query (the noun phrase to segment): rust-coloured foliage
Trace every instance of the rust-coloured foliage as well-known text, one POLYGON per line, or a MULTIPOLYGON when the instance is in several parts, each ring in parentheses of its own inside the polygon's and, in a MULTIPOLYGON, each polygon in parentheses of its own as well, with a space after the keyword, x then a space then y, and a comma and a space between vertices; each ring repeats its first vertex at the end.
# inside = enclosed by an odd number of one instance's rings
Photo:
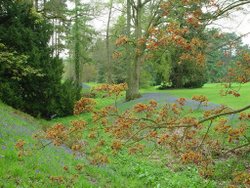
POLYGON ((234 176, 233 183, 239 184, 240 183, 244 184, 247 188, 248 187, 250 186, 250 173, 248 172, 237 172, 239 173, 235 173, 234 176))
POLYGON ((15 147, 18 151, 18 158, 21 159, 26 153, 24 148, 25 144, 25 141, 23 140, 18 140, 15 145, 15 147))
POLYGON ((202 104, 206 105, 208 101, 208 98, 206 96, 200 95, 195 95, 197 96, 193 96, 192 99, 193 100, 197 101, 201 104, 202 104))
POLYGON ((128 41, 128 40, 127 36, 123 35, 121 36, 117 39, 115 45, 116 43, 116 46, 122 45, 127 43, 128 41))
MULTIPOLYGON (((39 139, 48 139, 57 146, 64 145, 68 146, 75 154, 85 153, 85 148, 89 147, 88 158, 92 165, 101 165, 109 162, 109 155, 123 151, 127 151, 130 155, 138 155, 152 149, 152 145, 170 153, 176 159, 185 164, 191 163, 197 165, 200 175, 207 178, 213 175, 213 168, 214 160, 221 156, 224 156, 233 153, 235 154, 237 150, 243 150, 250 145, 249 139, 246 134, 249 129, 248 123, 250 118, 249 112, 243 112, 246 108, 241 109, 234 111, 226 106, 220 106, 214 109, 206 110, 198 117, 192 115, 193 110, 188 109, 185 105, 187 99, 183 98, 178 99, 172 104, 167 104, 163 105, 154 100, 152 100, 147 103, 139 103, 124 111, 119 110, 116 103, 117 98, 122 95, 127 88, 126 84, 111 85, 105 84, 97 87, 93 90, 103 93, 105 97, 111 97, 115 100, 115 104, 98 110, 93 108, 94 100, 84 99, 76 102, 80 113, 89 105, 88 112, 92 114, 93 127, 87 128, 87 122, 82 120, 72 121, 70 126, 66 126, 62 124, 56 124, 35 138, 39 139), (226 116, 239 113, 238 119, 240 121, 234 125, 226 116), (83 131, 88 128, 88 135, 83 138, 83 131), (94 145, 88 146, 88 141, 92 141, 96 142, 94 145), (109 138, 111 140, 104 140, 104 135, 109 138), (106 153, 108 147, 112 152, 106 153)), ((245 184, 249 183, 249 177, 244 173, 235 176, 234 184, 245 184)), ((198 95, 191 98, 201 105, 205 105, 209 102, 206 96, 198 95)), ((51 177, 51 181, 61 184, 64 180, 60 177, 51 177)), ((24 141, 18 141, 16 147, 23 151, 24 141)), ((75 169, 80 172, 84 167, 76 165, 75 169)), ((64 171, 69 171, 68 167, 64 167, 64 171)))
POLYGON ((23 140, 18 140, 18 141, 15 146, 17 148, 15 149, 22 150, 24 149, 25 141, 23 140))
POLYGON ((89 98, 82 98, 78 101, 77 101, 74 107, 74 113, 75 115, 79 115, 80 113, 87 112, 91 112, 93 109, 95 104, 96 104, 94 100, 95 99, 89 98))
POLYGON ((93 90, 101 92, 105 92, 109 95, 108 96, 116 95, 114 96, 119 96, 123 91, 127 90, 128 87, 126 83, 123 83, 119 84, 103 84, 99 86, 94 87, 93 90))

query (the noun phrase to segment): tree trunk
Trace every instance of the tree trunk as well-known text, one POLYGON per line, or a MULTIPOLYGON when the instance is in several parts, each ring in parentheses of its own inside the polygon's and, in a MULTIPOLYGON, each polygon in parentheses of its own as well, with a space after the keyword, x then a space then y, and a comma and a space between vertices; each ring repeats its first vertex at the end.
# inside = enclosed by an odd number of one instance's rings
POLYGON ((79 86, 80 84, 80 52, 79 35, 79 21, 78 14, 79 0, 75 0, 75 17, 76 15, 75 22, 75 39, 74 37, 75 43, 74 52, 75 58, 74 56, 75 72, 75 80, 77 85, 79 86))
POLYGON ((109 36, 110 24, 112 12, 113 4, 113 0, 111 0, 110 3, 109 12, 107 25, 106 36, 106 41, 107 57, 107 64, 106 68, 107 74, 107 81, 108 83, 112 83, 112 67, 110 51, 110 45, 109 36))
POLYGON ((55 50, 54 45, 55 45, 54 40, 55 42, 55 19, 52 19, 53 33, 52 34, 51 41, 52 45, 51 43, 52 47, 52 51, 53 49, 52 54, 54 58, 55 53, 54 55, 55 50))
MULTIPOLYGON (((142 47, 137 44, 138 38, 139 40, 142 36, 142 25, 141 21, 142 11, 142 7, 141 0, 137 0, 137 7, 135 11, 135 37, 136 45, 135 54, 133 62, 132 62, 128 72, 128 89, 126 93, 126 99, 127 101, 132 100, 136 98, 140 97, 139 89, 140 73, 140 67, 142 62, 143 56, 143 52, 142 47)), ((131 17, 131 11, 130 13, 130 19, 131 17)))
POLYGON ((38 10, 38 0, 35 0, 34 2, 34 6, 37 12, 38 10))

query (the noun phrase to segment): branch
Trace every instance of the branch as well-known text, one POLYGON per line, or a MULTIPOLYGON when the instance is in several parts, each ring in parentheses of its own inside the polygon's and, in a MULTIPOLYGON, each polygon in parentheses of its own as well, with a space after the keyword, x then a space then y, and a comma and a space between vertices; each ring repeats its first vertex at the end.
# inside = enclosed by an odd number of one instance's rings
MULTIPOLYGON (((228 112, 223 113, 214 115, 207 118, 203 119, 199 121, 195 124, 181 124, 177 122, 176 123, 174 122, 169 122, 171 123, 165 122, 161 124, 158 124, 158 126, 148 126, 144 128, 148 128, 160 129, 167 128, 186 128, 196 126, 207 121, 212 120, 213 120, 222 116, 230 115, 232 114, 236 114, 244 111, 250 109, 250 105, 249 105, 245 107, 234 111, 228 112), (177 126, 172 126, 175 124, 177 126)), ((144 119, 144 120, 149 121, 148 119, 144 119)))
POLYGON ((219 117, 233 114, 236 114, 244 111, 250 109, 250 105, 249 105, 245 107, 234 111, 228 112, 223 113, 208 117, 208 118, 203 119, 198 122, 198 124, 204 123, 204 122, 215 119, 219 117))
POLYGON ((141 5, 143 6, 152 0, 145 0, 141 5))
POLYGON ((216 47, 216 48, 211 49, 207 52, 210 56, 212 54, 210 53, 221 48, 231 43, 237 43, 235 42, 242 40, 240 39, 250 34, 250 32, 248 32, 234 39, 224 43, 224 44, 221 45, 216 47))
POLYGON ((197 148, 200 148, 205 140, 208 134, 213 122, 213 120, 211 120, 206 132, 200 144, 197 148))
POLYGON ((137 7, 134 1, 132 0, 128 0, 132 8, 137 10, 137 7))
POLYGON ((226 7, 218 12, 218 13, 213 16, 213 19, 215 19, 227 12, 237 7, 247 4, 249 4, 250 2, 249 0, 239 0, 238 2, 234 2, 230 4, 226 7))
MULTIPOLYGON (((44 145, 42 143, 42 146, 36 150, 40 150, 43 149, 48 146, 52 144, 53 142, 53 140, 51 140, 51 141, 44 145)), ((76 129, 74 129, 67 134, 70 135, 76 131, 76 129)), ((64 141, 64 139, 58 138, 62 141, 64 141)))
POLYGON ((230 153, 234 151, 242 148, 250 145, 250 142, 247 143, 239 146, 238 146, 225 152, 225 154, 226 154, 230 153))

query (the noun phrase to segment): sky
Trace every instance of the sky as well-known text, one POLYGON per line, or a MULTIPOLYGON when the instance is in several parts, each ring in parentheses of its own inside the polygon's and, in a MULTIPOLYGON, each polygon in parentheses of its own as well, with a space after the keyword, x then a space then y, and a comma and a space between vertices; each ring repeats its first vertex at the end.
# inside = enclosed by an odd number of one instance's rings
POLYGON ((220 28, 223 32, 234 32, 238 34, 240 36, 249 33, 249 34, 242 38, 243 43, 250 45, 250 8, 246 8, 249 9, 243 13, 238 12, 233 14, 228 18, 225 18, 220 20, 216 22, 215 23, 212 27, 220 28))
MULTIPOLYGON (((248 8, 249 11, 233 13, 230 17, 221 19, 217 21, 209 27, 214 27, 219 28, 224 32, 234 32, 240 36, 249 33, 249 34, 242 38, 243 43, 250 45, 250 8, 248 8)), ((92 21, 93 26, 99 31, 105 30, 106 28, 107 20, 108 16, 108 12, 105 13, 107 14, 104 14, 96 19, 92 21)), ((116 10, 113 10, 113 22, 114 22, 120 13, 116 10)))
MULTIPOLYGON (((247 9, 243 12, 242 10, 241 12, 237 11, 237 12, 232 14, 230 17, 217 21, 212 25, 209 27, 214 27, 219 28, 224 32, 234 32, 238 34, 239 35, 245 35, 246 33, 250 33, 250 6, 246 6, 243 8, 247 9)), ((97 31, 98 31, 104 34, 104 32, 106 29, 107 22, 108 18, 108 10, 104 10, 101 14, 102 15, 98 17, 91 21, 91 23, 97 31)), ((113 24, 120 14, 119 10, 113 9, 112 18, 113 24)), ((242 38, 243 43, 250 45, 250 34, 249 34, 242 38)), ((90 2, 95 4, 95 0, 82 0, 82 2, 88 3, 90 2)), ((75 6, 71 3, 70 2, 69 7, 73 7, 75 6)), ((104 0, 101 2, 107 2, 110 0, 104 0)))

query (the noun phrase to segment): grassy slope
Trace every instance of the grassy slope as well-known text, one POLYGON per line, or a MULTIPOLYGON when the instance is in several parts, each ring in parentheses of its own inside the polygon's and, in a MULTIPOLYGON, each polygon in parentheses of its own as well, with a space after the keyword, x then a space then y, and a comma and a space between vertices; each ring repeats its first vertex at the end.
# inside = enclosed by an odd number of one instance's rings
MULTIPOLYGON (((195 168, 185 167, 174 172, 166 168, 166 161, 162 163, 151 161, 144 157, 139 158, 125 154, 119 154, 119 156, 112 156, 110 164, 102 166, 92 166, 84 159, 78 159, 69 154, 65 149, 49 146, 41 150, 32 150, 29 155, 20 160, 17 156, 17 152, 14 146, 19 139, 23 139, 30 146, 35 143, 31 136, 32 132, 40 129, 44 125, 59 122, 67 123, 72 120, 82 118, 87 119, 91 117, 84 115, 76 117, 74 116, 57 119, 51 122, 39 121, 25 114, 15 110, 1 103, 0 104, 0 187, 64 187, 64 185, 53 184, 49 179, 49 176, 63 176, 66 180, 76 173, 74 166, 78 164, 84 164, 84 169, 74 187, 137 187, 186 187, 187 184, 190 187, 215 187, 215 183, 211 181, 206 181, 200 178, 195 168), (70 169, 70 173, 65 172, 62 168, 67 165, 70 169)), ((109 101, 101 100, 103 106, 109 101)), ((71 186, 73 185, 68 182, 71 186)))
MULTIPOLYGON (((11 108, 1 103, 0 104, 0 148, 0 187, 55 187, 49 180, 49 176, 58 176, 65 175, 65 172, 62 171, 64 165, 71 166, 79 162, 74 159, 71 154, 68 154, 64 149, 60 148, 56 148, 52 146, 47 147, 41 150, 32 150, 28 152, 28 156, 24 157, 20 160, 17 156, 17 152, 14 146, 17 141, 21 139, 25 141, 28 147, 32 147, 35 143, 32 137, 32 133, 43 127, 42 123, 43 124, 48 122, 39 121, 25 114, 11 108)), ((91 186, 86 179, 82 179, 82 185, 91 186)))
MULTIPOLYGON (((18 159, 17 152, 14 147, 17 140, 24 139, 30 145, 35 143, 31 136, 32 132, 40 129, 45 125, 50 125, 54 123, 62 123, 67 124, 71 121, 77 119, 83 119, 88 121, 91 119, 90 115, 71 116, 63 118, 59 118, 49 122, 37 120, 25 114, 15 110, 1 103, 0 104, 0 187, 61 187, 58 185, 54 184, 49 181, 49 176, 62 176, 66 179, 73 176, 63 171, 63 166, 70 166, 70 174, 77 174, 73 167, 79 163, 85 166, 83 171, 74 187, 177 187, 210 187, 215 187, 214 181, 206 181, 200 178, 195 168, 185 166, 177 168, 174 172, 165 167, 168 161, 162 154, 162 163, 153 161, 145 156, 130 156, 124 153, 119 154, 119 156, 112 156, 110 164, 102 166, 92 166, 83 159, 76 159, 62 148, 57 148, 50 146, 38 151, 31 151, 32 155, 23 158, 23 160, 18 159)), ((144 89, 143 92, 163 92, 170 93, 177 96, 190 98, 194 95, 202 94, 207 95, 211 102, 226 104, 234 108, 238 108, 244 106, 249 100, 250 84, 246 85, 241 91, 242 97, 236 99, 228 97, 221 98, 218 94, 218 89, 219 85, 209 84, 200 89, 187 89, 160 91, 153 88, 144 89)), ((222 167, 218 167, 216 180, 219 182, 227 181, 228 177, 226 175, 231 173, 232 168, 230 165, 235 166, 235 162, 240 170, 243 167, 233 159, 228 165, 228 170, 222 163, 222 167)), ((105 99, 97 99, 99 107, 107 105, 112 101, 105 99)), ((88 131, 83 134, 88 136, 88 131)), ((96 143, 96 140, 91 141, 96 143)))
POLYGON ((243 107, 248 104, 250 103, 250 83, 249 83, 242 85, 242 86, 240 90, 241 97, 236 98, 236 97, 230 95, 226 96, 220 96, 219 92, 222 88, 221 84, 205 84, 202 88, 192 89, 177 89, 171 90, 173 89, 167 90, 158 90, 154 87, 150 87, 146 89, 141 89, 142 93, 157 92, 163 93, 167 93, 175 96, 187 98, 192 98, 192 96, 197 95, 204 95, 208 97, 209 101, 218 104, 223 104, 227 105, 232 108, 237 109, 243 107))

